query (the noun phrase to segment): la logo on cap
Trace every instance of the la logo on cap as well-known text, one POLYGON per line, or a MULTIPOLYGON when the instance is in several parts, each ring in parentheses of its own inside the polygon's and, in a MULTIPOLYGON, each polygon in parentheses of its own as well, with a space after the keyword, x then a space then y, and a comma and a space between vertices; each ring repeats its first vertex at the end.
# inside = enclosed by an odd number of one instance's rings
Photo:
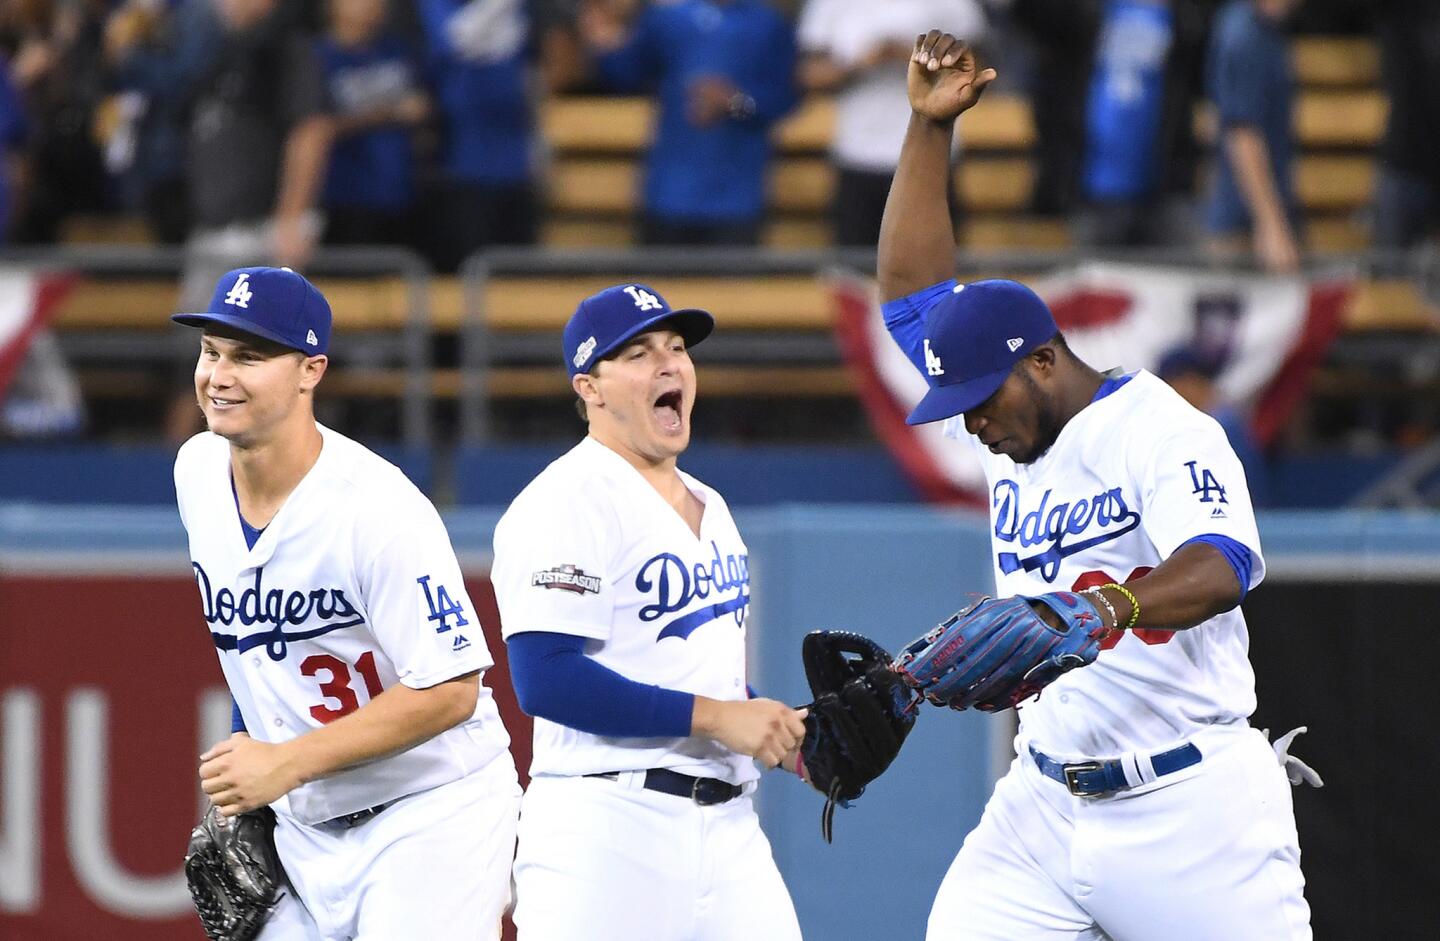
POLYGON ((624 287, 624 291, 632 297, 638 309, 642 311, 662 309, 662 304, 658 297, 648 291, 633 285, 624 287))
POLYGON ((927 373, 931 376, 939 376, 944 375, 945 371, 940 357, 931 350, 929 338, 924 339, 924 351, 927 373))
MULTIPOLYGON (((225 304, 248 309, 248 302, 254 294, 249 288, 249 273, 240 273, 236 281, 224 299, 225 304)), ((317 342, 312 339, 312 343, 317 342)))

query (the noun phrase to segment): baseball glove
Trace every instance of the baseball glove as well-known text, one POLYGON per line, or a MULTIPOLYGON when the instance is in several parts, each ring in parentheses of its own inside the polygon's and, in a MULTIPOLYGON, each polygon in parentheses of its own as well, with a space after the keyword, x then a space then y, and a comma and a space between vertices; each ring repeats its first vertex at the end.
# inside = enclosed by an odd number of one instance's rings
POLYGON ((274 844, 275 813, 268 807, 226 818, 213 804, 192 832, 184 862, 188 886, 206 936, 213 941, 250 941, 256 937, 281 897, 285 878, 274 844))
POLYGON ((849 632, 815 631, 803 638, 802 658, 814 701, 807 706, 806 730, 799 752, 810 783, 827 796, 822 818, 822 834, 828 843, 833 837, 833 817, 836 804, 844 806, 862 794, 866 785, 886 770, 898 753, 915 720, 920 699, 890 667, 891 655, 868 637, 849 632))
POLYGON ((894 668, 930 701, 959 710, 973 708, 988 712, 1008 709, 1037 694, 1062 674, 1095 661, 1105 631, 1101 617, 1088 598, 1069 592, 1055 592, 1031 598, 1019 596, 998 600, 985 597, 958 612, 904 648, 894 668), (1061 626, 1051 626, 1032 605, 1044 605, 1056 614, 1061 626))

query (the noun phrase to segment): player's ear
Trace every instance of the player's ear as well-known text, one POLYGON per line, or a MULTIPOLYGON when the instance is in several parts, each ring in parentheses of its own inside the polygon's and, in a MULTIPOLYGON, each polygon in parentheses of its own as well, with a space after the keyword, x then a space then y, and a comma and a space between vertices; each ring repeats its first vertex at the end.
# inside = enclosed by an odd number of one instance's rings
POLYGON ((1036 348, 1029 354, 1028 361, 1032 369, 1043 374, 1048 374, 1054 370, 1058 357, 1058 351, 1053 344, 1047 343, 1036 348))
POLYGON ((328 356, 322 355, 304 357, 301 365, 300 388, 301 392, 310 392, 319 384, 328 366, 328 356))
POLYGON ((581 401, 585 402, 587 406, 597 405, 603 405, 603 397, 600 392, 594 377, 588 373, 581 373, 572 377, 572 388, 581 401))

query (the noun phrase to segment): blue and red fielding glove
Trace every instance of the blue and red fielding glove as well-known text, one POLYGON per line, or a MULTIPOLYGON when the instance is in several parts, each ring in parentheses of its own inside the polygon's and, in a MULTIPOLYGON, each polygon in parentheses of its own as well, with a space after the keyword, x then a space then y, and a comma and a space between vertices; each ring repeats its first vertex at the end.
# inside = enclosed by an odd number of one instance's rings
POLYGON ((1016 596, 1004 599, 980 598, 905 647, 893 665, 898 673, 931 702, 959 710, 973 708, 988 712, 1006 710, 1035 695, 1067 671, 1093 663, 1099 652, 1099 644, 1106 631, 1099 613, 1090 600, 1078 594, 1061 591, 1033 597, 1016 596), (1037 607, 1054 612, 1053 625, 1037 607))

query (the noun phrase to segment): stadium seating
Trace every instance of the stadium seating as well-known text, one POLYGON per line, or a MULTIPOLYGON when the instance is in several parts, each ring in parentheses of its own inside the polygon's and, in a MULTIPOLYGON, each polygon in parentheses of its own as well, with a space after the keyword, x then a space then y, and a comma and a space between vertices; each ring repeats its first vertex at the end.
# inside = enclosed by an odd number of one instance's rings
MULTIPOLYGON (((1368 240, 1362 218, 1374 182, 1374 147, 1383 131, 1387 104, 1377 88, 1378 58, 1372 41, 1322 38, 1297 40, 1294 50, 1301 91, 1294 122, 1300 145, 1296 180, 1314 246, 1331 250, 1364 249, 1368 240)), ((650 132, 654 107, 645 97, 556 97, 544 103, 539 119, 551 153, 544 243, 557 247, 623 247, 631 245, 639 166, 650 132)), ((962 242, 978 250, 1064 248, 1070 239, 1064 221, 1031 217, 1025 211, 1033 181, 1029 153, 1036 139, 1029 104, 1022 97, 991 94, 968 116, 962 129, 966 158, 956 186, 967 211, 962 242)), ((835 119, 832 100, 813 96, 777 129, 779 155, 772 181, 773 216, 765 236, 770 247, 813 248, 827 243, 825 215, 834 179, 825 154, 835 119)), ((735 330, 828 334, 833 308, 822 275, 769 275, 658 277, 650 281, 667 296, 701 298, 735 330)), ((176 282, 166 278, 89 279, 79 282, 61 305, 54 323, 65 334, 125 331, 159 336, 176 301, 176 282)), ((577 299, 613 281, 612 275, 501 275, 489 278, 480 317, 492 337, 558 331, 577 299)), ((701 380, 710 396, 777 394, 826 398, 852 394, 843 367, 829 363, 789 364, 774 360, 701 364, 701 380)), ((411 285, 399 277, 317 278, 332 303, 342 335, 398 336, 410 316, 411 285)), ((1345 312, 1350 331, 1419 331, 1435 329, 1435 314, 1411 282, 1385 281, 1362 285, 1345 312)), ((87 397, 149 397, 162 391, 173 378, 140 362, 93 362, 77 359, 87 397)), ((569 394, 558 369, 532 360, 498 362, 487 377, 489 396, 524 400, 569 394)), ((327 384, 332 396, 389 397, 403 393, 407 377, 395 359, 338 362, 327 384)), ((440 277, 431 281, 425 331, 457 334, 466 302, 460 280, 440 277)), ((74 241, 135 240, 134 220, 78 221, 69 226, 74 241)), ((462 390, 458 369, 433 369, 428 392, 436 398, 455 398, 462 390)), ((1213 135, 1213 117, 1202 107, 1195 116, 1200 132, 1213 135)))

